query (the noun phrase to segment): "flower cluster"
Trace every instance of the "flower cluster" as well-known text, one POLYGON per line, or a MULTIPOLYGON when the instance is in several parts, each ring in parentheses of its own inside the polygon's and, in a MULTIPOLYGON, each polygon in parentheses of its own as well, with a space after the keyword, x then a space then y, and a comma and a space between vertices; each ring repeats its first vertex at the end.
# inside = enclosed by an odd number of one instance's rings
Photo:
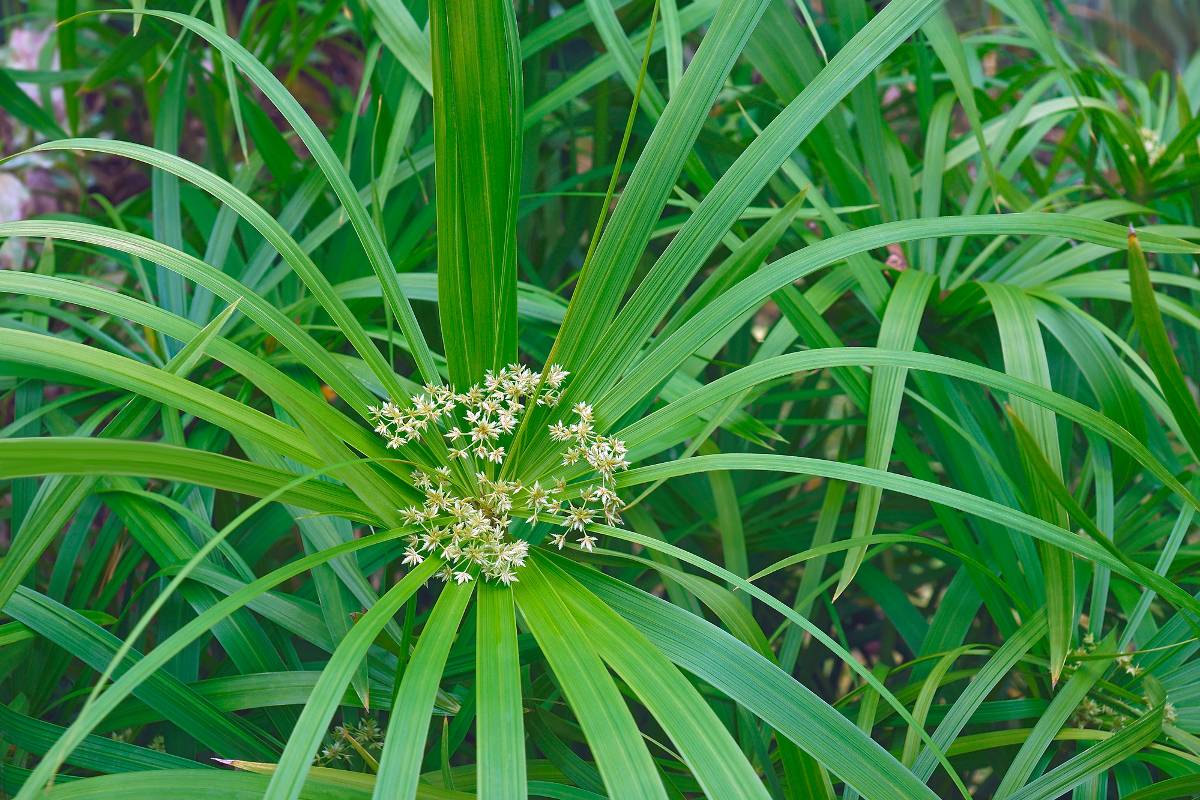
POLYGON ((1162 142, 1158 134, 1153 130, 1142 126, 1139 130, 1139 134, 1148 159, 1152 164, 1165 154, 1167 148, 1162 142))
MULTIPOLYGON (((1129 653, 1117 654, 1114 661, 1120 668, 1130 676, 1135 678, 1141 675, 1145 668, 1133 663, 1133 654, 1129 653)), ((1093 633, 1089 632, 1084 635, 1081 645, 1073 650, 1075 657, 1086 658, 1096 651, 1098 646, 1093 633)))
POLYGON ((1127 723, 1128 717, 1116 709, 1091 697, 1085 697, 1076 708, 1071 718, 1074 726, 1082 728, 1090 727, 1095 728, 1118 727, 1127 723))
POLYGON ((406 522, 419 525, 424 532, 410 536, 402 563, 409 565, 420 564, 429 553, 437 553, 446 563, 442 571, 442 579, 465 583, 472 580, 472 566, 485 577, 509 584, 516 580, 515 569, 523 565, 528 551, 528 542, 507 537, 514 497, 521 489, 517 482, 490 479, 482 472, 475 475, 476 486, 474 492, 465 496, 458 493, 450 478, 450 469, 443 467, 430 474, 422 472, 414 473, 415 484, 425 492, 424 506, 401 509, 406 522))
POLYGON ((425 494, 422 504, 400 509, 404 520, 422 531, 409 537, 403 559, 405 565, 418 565, 433 553, 445 562, 439 574, 443 580, 466 584, 477 575, 511 585, 528 554, 528 542, 508 535, 514 517, 537 523, 542 517, 565 517, 564 528, 551 538, 560 550, 572 534, 581 548, 591 551, 597 540, 585 527, 599 518, 612 525, 619 524, 621 503, 615 489, 615 473, 629 467, 626 446, 620 439, 598 433, 591 405, 580 402, 573 407, 573 422, 559 421, 549 427, 549 439, 564 446, 561 465, 595 474, 599 478, 586 486, 569 486, 561 475, 524 485, 519 481, 494 477, 495 464, 503 467, 511 441, 530 402, 553 408, 559 401, 568 372, 552 364, 543 376, 517 363, 486 375, 484 381, 459 394, 446 387, 429 386, 405 408, 389 402, 371 410, 376 430, 393 449, 415 442, 436 443, 431 449, 440 452, 443 438, 446 464, 413 472, 413 485, 425 494))
MULTIPOLYGON (((1138 129, 1138 136, 1150 164, 1153 164, 1166 153, 1166 146, 1161 140, 1157 132, 1144 126, 1138 129)), ((1135 147, 1129 142, 1125 142, 1123 146, 1126 152, 1132 154, 1135 147)))
POLYGON ((570 444, 562 455, 561 465, 571 467, 583 461, 599 475, 601 482, 584 487, 579 493, 578 502, 569 502, 564 506, 560 500, 548 495, 545 499, 538 498, 533 502, 534 515, 543 512, 554 514, 565 513, 567 520, 567 530, 554 535, 553 541, 560 550, 564 545, 569 532, 581 533, 578 543, 585 549, 591 550, 596 539, 586 532, 586 525, 601 513, 608 525, 618 525, 621 520, 619 515, 620 501, 615 491, 614 473, 629 468, 625 443, 617 438, 597 434, 594 429, 593 410, 589 404, 581 402, 572 407, 577 420, 569 425, 560 420, 548 428, 552 441, 570 444))
POLYGON ((1134 662, 1131 654, 1123 654, 1116 657, 1116 662, 1129 676, 1137 678, 1145 669, 1134 662))
POLYGON ((359 762, 368 760, 377 768, 377 759, 383 748, 384 736, 375 719, 367 717, 357 723, 351 723, 334 727, 327 742, 314 759, 315 766, 342 768, 360 766, 359 762))
MULTIPOLYGON (((469 460, 473 457, 496 464, 503 462, 507 451, 497 441, 515 430, 529 398, 539 389, 540 376, 522 365, 513 364, 494 373, 489 371, 482 385, 476 384, 463 393, 456 393, 448 387, 425 385, 425 393, 413 397, 411 407, 403 408, 391 402, 370 409, 377 433, 386 438, 388 447, 395 449, 419 439, 427 430, 440 428, 448 443, 450 459, 469 460)), ((569 373, 554 364, 547 373, 543 390, 538 396, 537 404, 552 406, 558 402, 562 385, 569 373)))
MULTIPOLYGON (((1072 716, 1073 724, 1078 727, 1097 727, 1117 731, 1131 723, 1140 714, 1138 707, 1123 700, 1111 700, 1108 704, 1089 697, 1084 698, 1076 708, 1072 716)), ((1145 669, 1133 661, 1133 653, 1123 653, 1115 656, 1115 665, 1132 678, 1140 677, 1145 669)), ((1096 652, 1098 645, 1093 634, 1089 633, 1084 636, 1081 646, 1075 649, 1074 655, 1085 658, 1096 652)), ((1163 718, 1165 724, 1173 724, 1178 718, 1178 710, 1171 702, 1164 703, 1163 718)), ((1146 711, 1152 709, 1157 702, 1148 694, 1142 698, 1146 711)))

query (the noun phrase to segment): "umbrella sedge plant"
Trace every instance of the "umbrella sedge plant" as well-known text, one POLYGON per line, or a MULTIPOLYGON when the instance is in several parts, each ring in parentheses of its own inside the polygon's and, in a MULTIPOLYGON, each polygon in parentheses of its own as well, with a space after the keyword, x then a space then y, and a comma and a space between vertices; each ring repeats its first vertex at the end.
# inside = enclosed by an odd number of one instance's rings
POLYGON ((346 5, 266 3, 234 21, 219 1, 191 9, 57 5, 61 74, 24 71, 17 78, 98 91, 129 73, 151 99, 152 142, 110 136, 73 93, 59 120, 3 73, 5 110, 37 138, 5 165, 108 159, 151 170, 149 187, 116 205, 95 194, 80 210, 0 222, 0 238, 30 244, 33 269, 0 271, 0 378, 10 416, 0 434, 0 478, 8 482, 10 539, 0 567, 0 782, 12 797, 521 798, 1187 797, 1200 789, 1200 698, 1194 691, 1200 636, 1192 520, 1200 507, 1195 254, 1199 63, 1152 87, 1065 49, 1033 3, 995 3, 1005 35, 960 35, 939 0, 797 4, 776 0, 535 2, 350 3, 346 5), (300 80, 336 43, 362 48, 343 117, 312 114, 300 80), (203 130, 205 156, 188 157, 194 130, 203 130))

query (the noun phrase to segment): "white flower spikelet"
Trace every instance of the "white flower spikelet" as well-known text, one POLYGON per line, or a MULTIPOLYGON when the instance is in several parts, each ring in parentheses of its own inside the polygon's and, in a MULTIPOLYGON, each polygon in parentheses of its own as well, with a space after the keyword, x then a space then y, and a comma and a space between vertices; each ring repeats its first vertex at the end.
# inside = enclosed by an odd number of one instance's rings
POLYGON ((629 468, 624 441, 596 433, 593 408, 583 401, 572 407, 573 422, 558 421, 548 427, 549 440, 565 446, 560 464, 577 470, 584 464, 597 480, 581 489, 568 486, 561 476, 528 485, 492 477, 497 465, 502 468, 528 403, 552 407, 558 403, 568 372, 555 363, 548 368, 544 378, 523 365, 515 364, 486 374, 484 381, 458 394, 448 387, 425 386, 425 393, 412 398, 406 409, 390 401, 370 409, 376 431, 393 450, 420 441, 444 441, 450 464, 413 471, 413 485, 424 493, 424 503, 399 510, 406 523, 419 526, 421 532, 408 537, 402 563, 411 567, 434 553, 446 563, 438 575, 446 582, 467 583, 476 575, 508 585, 515 582, 528 554, 528 542, 508 536, 513 516, 537 523, 542 516, 565 516, 564 528, 550 537, 560 550, 571 536, 585 551, 591 551, 598 540, 585 526, 600 518, 612 526, 620 523, 621 502, 615 490, 615 473, 629 468))

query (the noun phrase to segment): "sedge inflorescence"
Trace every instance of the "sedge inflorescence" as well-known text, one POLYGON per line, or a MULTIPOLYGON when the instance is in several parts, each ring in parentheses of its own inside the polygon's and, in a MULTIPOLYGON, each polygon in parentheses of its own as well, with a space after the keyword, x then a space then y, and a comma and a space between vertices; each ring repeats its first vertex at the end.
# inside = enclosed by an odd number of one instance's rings
POLYGON ((478 575, 507 585, 518 580, 517 571, 528 557, 528 542, 509 535, 514 518, 535 523, 547 517, 562 525, 550 538, 560 550, 572 536, 581 549, 591 551, 598 539, 588 531, 587 524, 601 520, 611 525, 619 524, 621 503, 615 489, 615 473, 628 468, 626 445, 619 439, 597 433, 592 407, 583 401, 572 406, 570 421, 560 420, 548 426, 546 434, 561 450, 560 465, 593 476, 593 481, 569 484, 563 475, 527 484, 502 478, 513 438, 529 405, 557 407, 569 372, 553 364, 541 375, 518 363, 486 374, 483 382, 458 393, 446 386, 428 386, 405 407, 389 402, 371 409, 375 430, 393 450, 414 442, 444 440, 444 447, 426 448, 445 453, 445 463, 413 471, 413 483, 424 495, 423 503, 400 509, 404 520, 421 530, 408 538, 403 563, 416 566, 433 553, 445 562, 439 574, 443 580, 466 584, 478 575))

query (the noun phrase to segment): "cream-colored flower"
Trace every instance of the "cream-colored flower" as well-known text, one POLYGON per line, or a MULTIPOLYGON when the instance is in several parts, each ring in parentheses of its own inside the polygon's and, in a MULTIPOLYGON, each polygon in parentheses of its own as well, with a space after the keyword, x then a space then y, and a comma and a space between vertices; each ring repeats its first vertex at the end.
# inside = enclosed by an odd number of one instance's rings
POLYGON ((566 517, 560 530, 551 534, 550 543, 561 549, 573 532, 581 549, 592 551, 599 539, 587 527, 601 516, 609 524, 619 524, 621 503, 615 489, 614 473, 628 467, 625 445, 618 439, 597 434, 592 405, 579 401, 573 407, 574 423, 558 422, 548 427, 549 440, 566 445, 558 455, 562 466, 573 468, 568 475, 555 475, 550 483, 535 481, 525 488, 520 482, 493 477, 498 466, 501 474, 524 413, 536 393, 538 405, 556 405, 569 372, 554 363, 543 375, 517 363, 487 373, 483 382, 458 393, 445 386, 427 386, 403 406, 389 400, 368 410, 375 430, 393 449, 415 442, 447 441, 447 461, 467 461, 475 472, 473 478, 459 479, 446 463, 412 471, 411 482, 425 497, 420 505, 401 509, 402 520, 421 529, 409 538, 401 563, 413 567, 433 553, 445 562, 438 575, 443 580, 464 584, 478 577, 508 585, 519 580, 517 571, 527 560, 529 544, 508 534, 514 516, 537 522, 543 516, 566 517), (567 480, 582 468, 598 477, 574 492, 577 502, 568 502, 567 480))

